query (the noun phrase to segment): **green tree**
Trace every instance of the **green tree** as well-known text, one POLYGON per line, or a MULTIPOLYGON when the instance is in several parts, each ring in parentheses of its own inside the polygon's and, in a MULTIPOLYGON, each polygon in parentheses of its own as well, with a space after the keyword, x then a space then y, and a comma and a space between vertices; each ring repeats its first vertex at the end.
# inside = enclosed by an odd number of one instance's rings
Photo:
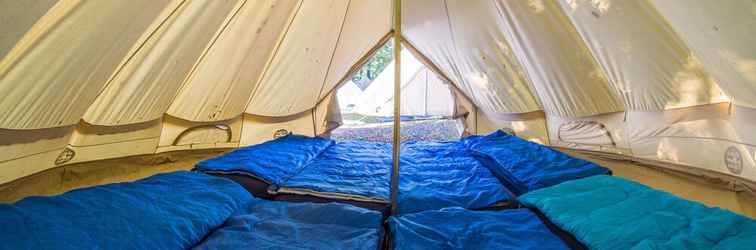
POLYGON ((362 68, 355 73, 352 77, 352 81, 360 88, 364 91, 370 84, 386 67, 393 59, 393 51, 394 47, 392 42, 388 42, 380 48, 362 67, 362 68))

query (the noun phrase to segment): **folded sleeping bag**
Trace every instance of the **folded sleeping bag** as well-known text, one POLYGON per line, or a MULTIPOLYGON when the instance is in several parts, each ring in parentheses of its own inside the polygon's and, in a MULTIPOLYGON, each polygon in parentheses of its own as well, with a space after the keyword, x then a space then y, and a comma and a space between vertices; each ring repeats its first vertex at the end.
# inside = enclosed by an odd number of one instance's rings
POLYGON ((382 217, 378 212, 349 205, 336 203, 295 203, 257 200, 228 219, 224 225, 215 231, 195 248, 200 249, 369 249, 374 250, 379 248, 380 242, 382 217))
POLYGON ((260 144, 238 149, 228 153, 222 156, 200 162, 195 167, 197 170, 208 173, 229 174, 237 174, 248 175, 264 181, 269 184, 280 185, 282 181, 298 172, 310 161, 316 157, 324 150, 335 143, 333 140, 316 137, 310 137, 292 134, 260 144))
POLYGON ((278 192, 318 196, 328 198, 387 203, 389 195, 389 188, 392 149, 391 144, 377 142, 355 141, 342 141, 324 150, 317 158, 310 162, 300 171, 283 182, 278 192))
POLYGON ((611 174, 610 170, 585 160, 579 159, 541 145, 521 139, 499 130, 484 137, 477 136, 466 138, 464 142, 470 149, 473 155, 487 167, 511 190, 517 195, 542 188, 547 187, 567 181, 596 175, 611 174))
POLYGON ((416 213, 390 217, 388 223, 392 237, 392 244, 395 249, 571 249, 568 245, 548 229, 536 214, 527 209, 517 209, 494 211, 475 211, 458 208, 445 208, 440 210, 433 210, 416 213))
POLYGON ((552 187, 531 192, 520 197, 519 201, 525 205, 537 208, 547 216, 554 224, 571 233, 580 241, 591 249, 756 249, 756 221, 719 208, 711 208, 699 203, 686 200, 677 197, 622 178, 607 176, 595 176, 563 183, 552 187))
POLYGON ((451 207, 461 207, 473 209, 484 208, 503 203, 511 199, 512 195, 491 172, 472 156, 465 146, 459 141, 450 141, 448 142, 409 142, 401 144, 400 165, 400 190, 398 200, 398 213, 407 213, 451 207))
POLYGON ((0 249, 185 249, 193 246, 199 242, 213 229, 221 225, 236 210, 253 199, 241 186, 229 180, 198 173, 181 171, 153 176, 136 182, 105 185, 71 191, 61 195, 49 197, 28 197, 14 204, 4 204, 0 206, 0 249))

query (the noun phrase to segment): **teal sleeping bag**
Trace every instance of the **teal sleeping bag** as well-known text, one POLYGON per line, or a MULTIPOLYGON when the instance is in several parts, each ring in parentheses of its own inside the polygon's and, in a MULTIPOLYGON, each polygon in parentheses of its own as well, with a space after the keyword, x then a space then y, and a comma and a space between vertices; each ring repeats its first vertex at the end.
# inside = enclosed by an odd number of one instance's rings
POLYGON ((622 178, 600 175, 569 182, 530 192, 518 198, 522 204, 539 209, 556 225, 571 233, 580 241, 591 249, 756 249, 756 221, 720 208, 713 208, 674 196, 622 178))

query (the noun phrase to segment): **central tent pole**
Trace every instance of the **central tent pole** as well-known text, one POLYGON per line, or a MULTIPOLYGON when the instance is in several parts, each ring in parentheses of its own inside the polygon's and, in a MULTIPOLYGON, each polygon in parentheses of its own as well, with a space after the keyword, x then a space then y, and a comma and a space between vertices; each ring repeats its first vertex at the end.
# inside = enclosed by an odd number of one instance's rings
POLYGON ((401 75, 400 71, 401 65, 401 0, 394 0, 393 30, 394 54, 395 67, 394 71, 394 108, 393 131, 393 153, 390 188, 391 215, 397 214, 397 204, 399 180, 399 173, 400 143, 401 139, 400 134, 400 123, 401 107, 400 103, 401 95, 401 75))

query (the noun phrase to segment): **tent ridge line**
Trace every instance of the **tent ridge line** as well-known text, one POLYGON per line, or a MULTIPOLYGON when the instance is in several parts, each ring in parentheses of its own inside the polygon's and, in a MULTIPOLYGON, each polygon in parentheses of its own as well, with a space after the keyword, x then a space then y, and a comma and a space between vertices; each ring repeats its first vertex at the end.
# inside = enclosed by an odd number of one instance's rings
POLYGON ((357 61, 344 75, 338 82, 339 83, 333 86, 329 91, 325 92, 325 95, 320 96, 318 102, 314 105, 316 106, 320 105, 325 99, 329 95, 345 84, 347 79, 363 66, 382 46, 388 42, 393 35, 394 32, 393 29, 387 33, 369 50, 359 59, 357 61))
POLYGON ((402 43, 421 63, 427 67, 432 71, 439 76, 443 78, 443 80, 450 83, 449 85, 459 92, 462 96, 474 104, 474 99, 471 99, 469 95, 458 87, 458 83, 453 81, 434 63, 431 60, 415 47, 413 43, 409 40, 406 37, 402 36, 402 43))
MULTIPOLYGON (((524 64, 523 59, 519 57, 512 47, 511 42, 507 40, 507 36, 503 36, 503 40, 509 52, 514 60, 516 64, 515 66, 519 69, 520 75, 524 83, 527 84, 528 91, 533 98, 537 105, 540 110, 544 110, 543 102, 540 95, 539 95, 533 79, 530 74, 531 74, 528 70, 524 68, 524 64)), ((500 21, 505 21, 513 24, 514 20, 508 16, 505 17, 503 6, 496 0, 492 0, 494 6, 495 6, 497 15, 500 21)))
POLYGON ((0 79, 7 75, 9 70, 15 66, 25 55, 27 50, 30 50, 38 46, 39 41, 49 36, 50 30, 56 28, 63 19, 70 15, 70 13, 79 8, 81 1, 58 1, 47 10, 15 43, 0 60, 0 79))
POLYGON ((174 117, 178 116, 170 115, 168 112, 173 104, 180 95, 182 93, 183 93, 188 84, 193 78, 200 64, 204 62, 205 58, 209 52, 213 47, 222 34, 226 31, 231 22, 236 18, 238 14, 241 10, 246 4, 248 0, 241 0, 233 10, 232 10, 230 15, 226 17, 222 25, 216 32, 213 37, 205 47, 188 73, 184 78, 180 86, 176 92, 175 92, 168 109, 164 111, 164 115, 168 115, 174 117))
POLYGON ((254 88, 249 96, 242 112, 245 113, 248 108, 250 104, 261 87, 266 76, 270 68, 272 63, 275 59, 281 46, 284 42, 294 22, 301 11, 301 7, 304 5, 303 0, 298 2, 299 3, 289 22, 286 27, 283 34, 281 34, 272 53, 269 56, 263 70, 260 75, 258 79, 256 80, 254 88))
POLYGON ((349 11, 351 6, 352 0, 349 0, 340 26, 338 35, 332 51, 329 63, 326 69, 326 73, 323 79, 321 86, 317 95, 315 104, 319 103, 319 99, 326 84, 335 55, 341 41, 344 26, 347 18, 349 14, 349 11))
POLYGON ((84 113, 79 119, 80 121, 84 121, 84 117, 88 113, 92 106, 97 100, 111 85, 115 79, 119 76, 122 71, 132 60, 161 29, 165 27, 167 22, 173 18, 179 11, 181 9, 185 6, 186 0, 181 0, 171 12, 146 36, 143 41, 140 42, 139 45, 129 51, 130 52, 126 58, 122 59, 120 63, 117 67, 115 71, 111 74, 96 96, 87 104, 87 108, 84 113))
MULTIPOLYGON (((447 27, 449 31, 449 35, 452 43, 452 49, 455 54, 459 54, 457 46, 458 45, 454 31, 451 16, 450 14, 447 0, 443 0, 444 11, 446 19, 447 27)), ((452 69, 451 70, 458 75, 462 76, 462 75, 456 63, 451 63, 450 65, 452 69)), ((470 98, 465 92, 458 88, 457 88, 467 99, 474 103, 473 99, 470 98)), ((464 76, 460 80, 465 82, 464 76)))
POLYGON ((577 36, 578 40, 576 43, 590 58, 591 63, 594 69, 598 69, 601 74, 608 92, 611 97, 622 110, 615 110, 615 112, 622 112, 627 110, 627 101, 623 95, 619 91, 616 87, 618 85, 609 77, 608 70, 598 60, 597 52, 592 49, 583 33, 579 30, 576 23, 568 16, 567 11, 562 4, 557 3, 553 7, 559 14, 559 18, 569 25, 570 33, 577 36))

